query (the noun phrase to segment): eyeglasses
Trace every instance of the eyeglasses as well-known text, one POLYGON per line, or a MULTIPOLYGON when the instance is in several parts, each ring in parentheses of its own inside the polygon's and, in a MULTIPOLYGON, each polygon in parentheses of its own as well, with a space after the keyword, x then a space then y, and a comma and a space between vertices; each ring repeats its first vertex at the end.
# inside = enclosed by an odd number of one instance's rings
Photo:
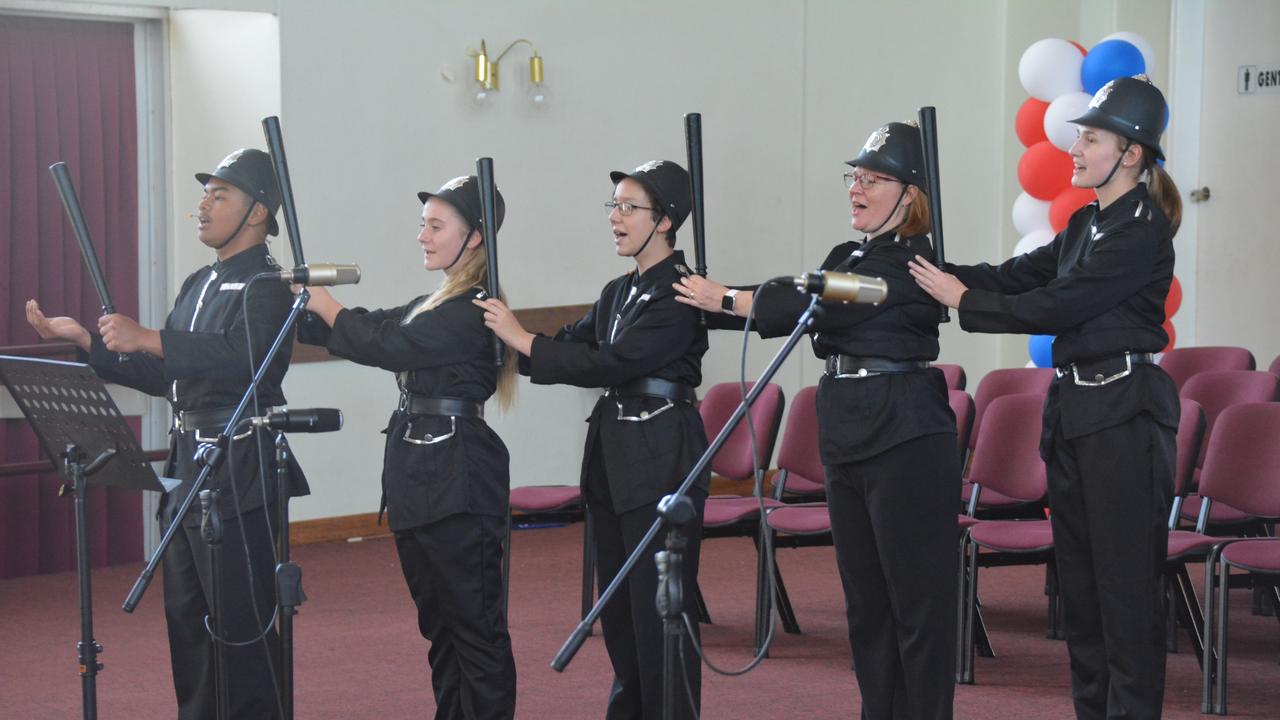
POLYGON ((626 202, 607 201, 604 206, 611 212, 616 208, 622 216, 630 216, 636 209, 649 210, 656 210, 656 208, 641 206, 626 202))
POLYGON ((901 181, 894 178, 874 175, 868 173, 846 172, 843 175, 845 187, 850 190, 856 182, 863 190, 871 190, 876 184, 889 182, 896 183, 901 183, 901 181))

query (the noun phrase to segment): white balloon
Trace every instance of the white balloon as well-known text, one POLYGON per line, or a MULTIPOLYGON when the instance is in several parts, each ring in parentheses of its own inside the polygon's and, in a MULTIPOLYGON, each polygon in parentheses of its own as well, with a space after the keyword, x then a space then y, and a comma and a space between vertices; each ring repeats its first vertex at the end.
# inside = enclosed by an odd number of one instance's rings
POLYGON ((1051 202, 1037 199, 1022 191, 1015 200, 1012 210, 1012 220, 1015 228, 1020 236, 1024 236, 1036 230, 1051 230, 1051 224, 1049 214, 1051 202))
POLYGON ((1048 103, 1062 94, 1082 91, 1080 72, 1084 56, 1080 49, 1066 39, 1048 38, 1035 42, 1025 50, 1019 62, 1018 71, 1020 82, 1029 95, 1048 103))
POLYGON ((1157 59, 1152 46, 1143 36, 1133 32, 1121 31, 1109 35, 1103 38, 1100 42, 1115 39, 1126 41, 1134 45, 1140 52, 1144 60, 1145 68, 1145 73, 1149 76, 1154 75, 1156 65, 1154 61, 1157 59))
POLYGON ((1015 247, 1012 257, 1016 257, 1048 244, 1053 241, 1055 234, 1050 228, 1046 230, 1035 230, 1021 238, 1015 247))
POLYGON ((1092 99, 1090 95, 1084 92, 1075 92, 1062 95, 1054 99, 1047 108, 1043 122, 1046 135, 1052 144, 1065 152, 1069 151, 1077 136, 1077 126, 1069 121, 1082 115, 1087 109, 1092 99))

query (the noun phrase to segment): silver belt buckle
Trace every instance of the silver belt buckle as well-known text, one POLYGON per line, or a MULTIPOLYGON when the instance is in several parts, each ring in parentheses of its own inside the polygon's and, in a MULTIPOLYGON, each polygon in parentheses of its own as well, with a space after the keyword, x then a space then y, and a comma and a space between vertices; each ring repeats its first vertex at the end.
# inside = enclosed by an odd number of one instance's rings
POLYGON ((868 371, 865 367, 861 367, 854 373, 842 372, 844 363, 840 357, 837 357, 834 363, 834 372, 828 372, 827 374, 834 379, 857 379, 875 376, 880 373, 868 371))
POLYGON ((1077 363, 1071 364, 1073 379, 1074 383, 1079 386, 1094 387, 1104 386, 1110 383, 1128 376, 1132 373, 1132 353, 1127 352, 1124 354, 1125 360, 1125 369, 1117 373, 1107 377, 1103 377, 1098 373, 1093 380, 1082 379, 1079 375, 1079 367, 1077 363))
POLYGON ((425 435, 423 439, 418 439, 411 437, 412 421, 408 423, 402 440, 408 443, 418 445, 432 445, 452 438, 456 433, 456 416, 449 416, 451 423, 451 429, 449 433, 438 436, 434 436, 430 434, 425 435))
POLYGON ((617 420, 627 422, 646 422, 674 407, 674 402, 668 399, 663 406, 653 411, 643 411, 637 416, 630 416, 625 414, 620 396, 615 401, 617 408, 617 420))

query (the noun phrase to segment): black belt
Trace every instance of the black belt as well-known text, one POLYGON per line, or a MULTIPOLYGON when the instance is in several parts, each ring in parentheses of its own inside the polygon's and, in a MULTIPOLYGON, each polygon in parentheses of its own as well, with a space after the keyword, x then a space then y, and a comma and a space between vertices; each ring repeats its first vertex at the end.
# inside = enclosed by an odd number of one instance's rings
POLYGON ((484 403, 453 398, 440 398, 411 393, 402 393, 400 398, 399 409, 412 414, 476 418, 484 419, 484 403))
POLYGON ((223 430, 235 411, 235 406, 209 409, 176 411, 174 415, 174 427, 178 432, 214 429, 223 430))
POLYGON ((901 374, 919 371, 930 367, 930 363, 926 361, 898 361, 880 357, 866 357, 835 354, 827 357, 825 361, 825 374, 834 377, 864 377, 882 374, 901 374))
POLYGON ((1155 359, 1152 353, 1144 352, 1127 352, 1119 355, 1101 359, 1077 362, 1055 368, 1055 373, 1058 378, 1071 376, 1076 385, 1089 386, 1101 386, 1128 376, 1132 371, 1133 365, 1148 364, 1155 364, 1155 359))
POLYGON ((634 380, 619 386, 608 388, 606 394, 621 397, 648 396, 689 403, 696 402, 696 393, 691 386, 681 383, 651 377, 634 380))

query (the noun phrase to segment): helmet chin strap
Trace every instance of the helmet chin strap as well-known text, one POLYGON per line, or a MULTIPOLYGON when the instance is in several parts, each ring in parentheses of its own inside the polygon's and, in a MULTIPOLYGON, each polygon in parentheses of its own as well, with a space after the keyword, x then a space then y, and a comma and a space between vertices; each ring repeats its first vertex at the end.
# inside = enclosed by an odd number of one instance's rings
POLYGON ((213 247, 217 251, 224 248, 239 234, 246 224, 249 217, 257 203, 254 199, 234 231, 221 243, 213 247))
POLYGON ((654 226, 639 249, 635 252, 626 256, 634 258, 643 252, 647 247, 652 238, 656 233, 658 225, 661 221, 661 217, 659 220, 655 222, 654 226))
MULTIPOLYGON (((905 182, 899 196, 895 201, 893 207, 883 221, 874 229, 865 233, 868 238, 876 237, 877 233, 890 221, 897 212, 900 207, 901 201, 905 195, 909 187, 905 182)), ((901 223, 899 224, 890 229, 896 229, 901 223)))
POLYGON ((457 254, 451 263, 442 270, 446 271, 454 267, 461 258, 465 252, 471 235, 476 230, 472 229, 469 229, 465 236, 463 241, 457 254))
POLYGON ((1112 180, 1114 175, 1121 165, 1124 155, 1131 146, 1133 141, 1127 141, 1125 145, 1122 149, 1119 157, 1104 180, 1097 184, 1088 187, 1095 190, 1104 186, 1112 180))

